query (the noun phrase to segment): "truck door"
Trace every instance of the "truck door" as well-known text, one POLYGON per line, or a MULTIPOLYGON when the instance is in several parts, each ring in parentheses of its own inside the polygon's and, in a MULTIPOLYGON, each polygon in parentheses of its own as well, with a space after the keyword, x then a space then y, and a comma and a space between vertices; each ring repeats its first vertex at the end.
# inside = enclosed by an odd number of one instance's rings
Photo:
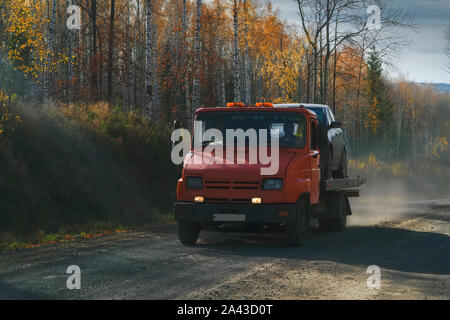
POLYGON ((309 147, 310 169, 311 174, 310 181, 311 185, 310 186, 310 191, 311 203, 316 204, 319 200, 320 172, 319 163, 320 159, 320 155, 318 146, 317 125, 317 120, 311 119, 309 126, 309 147))

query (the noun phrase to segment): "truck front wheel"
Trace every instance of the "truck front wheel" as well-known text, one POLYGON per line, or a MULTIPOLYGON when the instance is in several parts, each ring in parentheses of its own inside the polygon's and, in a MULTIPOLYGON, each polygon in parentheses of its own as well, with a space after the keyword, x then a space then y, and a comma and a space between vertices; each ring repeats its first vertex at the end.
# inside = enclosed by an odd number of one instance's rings
POLYGON ((190 222, 179 221, 178 224, 178 236, 181 243, 187 246, 191 246, 195 245, 198 239, 200 232, 200 227, 198 224, 190 222))
POLYGON ((288 239, 289 245, 294 246, 301 246, 304 241, 307 232, 308 224, 308 208, 305 200, 301 200, 297 205, 296 213, 295 222, 288 225, 288 239))

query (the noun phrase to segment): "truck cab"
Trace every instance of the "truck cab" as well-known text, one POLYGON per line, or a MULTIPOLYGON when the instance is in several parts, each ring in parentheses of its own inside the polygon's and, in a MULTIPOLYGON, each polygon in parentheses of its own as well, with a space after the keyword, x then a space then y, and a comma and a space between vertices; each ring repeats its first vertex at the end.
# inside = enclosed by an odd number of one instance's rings
POLYGON ((191 151, 184 159, 182 175, 177 187, 177 201, 174 205, 175 217, 178 223, 178 234, 182 244, 194 246, 202 229, 221 231, 259 231, 269 228, 285 228, 290 244, 298 245, 302 242, 308 226, 312 218, 313 208, 320 208, 323 201, 320 196, 321 186, 320 157, 318 142, 318 118, 316 113, 304 107, 276 107, 269 103, 263 103, 253 106, 231 103, 225 108, 205 108, 196 110, 191 151), (245 144, 239 146, 234 136, 228 134, 229 130, 245 134, 245 144), (262 148, 270 156, 279 155, 273 159, 276 164, 268 163, 262 148), (206 136, 207 131, 215 134, 206 136))

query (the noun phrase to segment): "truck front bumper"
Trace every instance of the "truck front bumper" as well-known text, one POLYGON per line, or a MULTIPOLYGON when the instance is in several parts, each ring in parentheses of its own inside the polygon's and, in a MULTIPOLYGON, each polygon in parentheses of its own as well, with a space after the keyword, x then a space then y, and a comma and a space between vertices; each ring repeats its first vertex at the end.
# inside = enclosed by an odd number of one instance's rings
POLYGON ((218 203, 202 203, 176 202, 174 205, 174 213, 176 221, 203 222, 215 222, 219 223, 230 222, 253 223, 291 223, 295 221, 296 204, 240 204, 218 203))

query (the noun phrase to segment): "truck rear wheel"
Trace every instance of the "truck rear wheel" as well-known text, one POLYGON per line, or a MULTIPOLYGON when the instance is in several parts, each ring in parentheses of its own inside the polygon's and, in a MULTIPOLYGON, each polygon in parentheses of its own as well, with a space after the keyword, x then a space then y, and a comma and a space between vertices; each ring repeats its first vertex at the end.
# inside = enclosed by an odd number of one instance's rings
POLYGON ((319 227, 320 231, 325 232, 335 232, 342 231, 345 229, 346 221, 346 217, 342 217, 344 218, 336 219, 319 219, 319 227))
POLYGON ((198 239, 200 232, 201 229, 199 225, 195 223, 189 222, 179 221, 178 224, 178 236, 181 243, 187 246, 191 246, 195 245, 198 239))
POLYGON ((308 209, 305 199, 298 202, 296 211, 295 222, 288 225, 288 239, 289 245, 294 246, 300 246, 304 242, 307 231, 308 225, 308 209))
POLYGON ((328 196, 330 197, 327 200, 325 210, 334 218, 327 218, 319 219, 319 227, 320 231, 325 232, 336 232, 344 230, 346 225, 346 201, 344 192, 335 192, 328 196))

